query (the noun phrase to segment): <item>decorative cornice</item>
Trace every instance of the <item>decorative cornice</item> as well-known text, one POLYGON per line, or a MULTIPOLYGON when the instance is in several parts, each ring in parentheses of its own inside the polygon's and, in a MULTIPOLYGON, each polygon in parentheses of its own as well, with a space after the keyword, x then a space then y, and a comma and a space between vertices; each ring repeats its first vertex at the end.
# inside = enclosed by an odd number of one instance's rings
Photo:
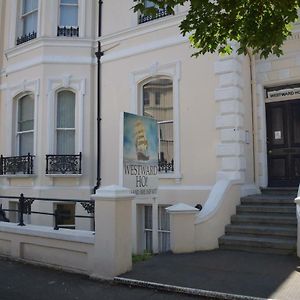
POLYGON ((6 55, 8 62, 12 58, 24 54, 31 52, 34 50, 45 47, 60 47, 93 48, 94 46, 94 40, 88 39, 81 39, 77 37, 76 38, 52 37, 40 37, 26 43, 19 45, 9 49, 5 50, 4 54, 6 55))
POLYGON ((130 39, 145 35, 146 34, 165 29, 175 26, 178 26, 183 19, 187 15, 187 11, 173 16, 169 16, 154 20, 150 22, 139 24, 137 26, 111 34, 102 36, 99 40, 103 46, 109 44, 121 42, 121 41, 130 39))

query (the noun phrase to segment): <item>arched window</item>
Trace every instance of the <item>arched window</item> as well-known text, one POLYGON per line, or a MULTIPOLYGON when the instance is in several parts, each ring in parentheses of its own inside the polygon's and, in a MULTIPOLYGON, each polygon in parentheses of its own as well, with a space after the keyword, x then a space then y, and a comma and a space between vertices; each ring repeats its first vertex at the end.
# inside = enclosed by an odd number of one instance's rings
POLYGON ((16 131, 17 137, 17 151, 18 155, 27 155, 28 153, 33 154, 34 127, 34 100, 32 95, 27 95, 20 98, 17 102, 17 133, 16 131))
POLYGON ((173 113, 173 83, 171 79, 163 77, 154 77, 149 81, 142 86, 143 110, 143 115, 151 117, 157 120, 159 128, 159 159, 161 168, 161 171, 174 171, 173 161, 174 159, 174 131, 173 124, 174 126, 173 113))
POLYGON ((56 130, 56 154, 65 154, 63 155, 71 154, 75 154, 75 94, 70 91, 60 91, 57 95, 57 107, 56 130))

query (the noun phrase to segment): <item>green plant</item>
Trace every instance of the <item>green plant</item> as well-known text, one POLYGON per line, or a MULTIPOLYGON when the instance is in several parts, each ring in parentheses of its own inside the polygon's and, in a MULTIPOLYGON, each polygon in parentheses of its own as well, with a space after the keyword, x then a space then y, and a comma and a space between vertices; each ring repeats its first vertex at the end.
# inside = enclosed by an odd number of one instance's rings
POLYGON ((134 263, 144 261, 150 259, 153 255, 154 254, 145 250, 143 253, 144 254, 133 254, 132 257, 132 262, 134 263))

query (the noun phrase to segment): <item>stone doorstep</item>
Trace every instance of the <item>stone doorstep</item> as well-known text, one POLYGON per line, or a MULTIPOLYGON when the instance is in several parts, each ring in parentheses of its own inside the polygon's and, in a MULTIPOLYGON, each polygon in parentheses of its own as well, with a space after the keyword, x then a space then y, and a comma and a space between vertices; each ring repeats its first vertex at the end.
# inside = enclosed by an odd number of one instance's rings
POLYGON ((121 277, 115 277, 114 280, 115 283, 129 286, 146 288, 158 290, 166 292, 182 294, 194 296, 198 296, 204 297, 210 299, 216 299, 237 300, 271 300, 273 299, 260 298, 248 296, 234 294, 218 292, 200 289, 194 288, 190 288, 179 286, 152 282, 132 279, 121 277))
POLYGON ((231 246, 229 245, 239 246, 244 247, 242 246, 251 247, 257 247, 266 248, 270 249, 271 248, 283 250, 293 250, 296 246, 296 238, 294 239, 283 239, 263 237, 249 237, 229 235, 223 235, 223 236, 219 238, 219 242, 220 246, 224 245, 231 246))
POLYGON ((273 235, 282 237, 283 238, 291 237, 296 238, 297 234, 297 228, 295 227, 282 227, 258 225, 252 225, 243 224, 239 225, 235 224, 228 224, 230 225, 226 225, 225 230, 226 234, 231 234, 229 235, 238 234, 256 235, 259 236, 273 236, 273 235))
POLYGON ((294 215, 295 213, 295 208, 294 206, 290 206, 270 205, 251 205, 241 204, 243 205, 238 205, 236 209, 237 209, 237 213, 251 213, 270 214, 274 214, 276 213, 281 215, 286 214, 290 214, 294 215))
POLYGON ((296 216, 292 217, 292 216, 287 217, 285 216, 271 216, 255 215, 243 214, 241 215, 235 215, 231 217, 232 224, 243 223, 254 224, 252 223, 259 224, 267 224, 274 225, 272 224, 291 225, 297 225, 297 221, 296 216))

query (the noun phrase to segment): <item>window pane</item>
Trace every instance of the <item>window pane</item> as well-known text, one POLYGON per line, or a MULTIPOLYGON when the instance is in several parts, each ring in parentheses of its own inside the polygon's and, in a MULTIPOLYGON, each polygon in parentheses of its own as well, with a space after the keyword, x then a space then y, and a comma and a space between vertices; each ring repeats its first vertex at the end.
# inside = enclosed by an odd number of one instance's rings
POLYGON ((67 91, 63 91, 58 93, 57 104, 57 128, 75 128, 75 95, 73 92, 67 91))
POLYGON ((33 154, 33 132, 26 132, 28 133, 23 133, 19 134, 19 155, 27 155, 28 153, 33 154))
POLYGON ((33 130, 34 124, 34 101, 32 97, 30 96, 25 96, 18 101, 18 131, 20 132, 24 131, 33 130))
POLYGON ((165 206, 159 206, 158 209, 158 229, 161 230, 170 230, 170 217, 165 208, 167 207, 165 206))
POLYGON ((68 155, 75 154, 75 130, 57 130, 57 154, 61 154, 65 155, 70 154, 68 155))
POLYGON ((174 158, 174 152, 173 121, 173 89, 172 80, 164 78, 152 79, 149 83, 148 83, 143 86, 143 115, 151 117, 157 120, 159 124, 159 144, 160 160, 161 162, 170 163, 174 158))
POLYGON ((69 6, 61 5, 60 10, 60 26, 78 26, 78 7, 76 6, 69 6))
POLYGON ((148 104, 143 102, 144 111, 144 115, 150 116, 154 118, 158 121, 173 120, 173 92, 172 81, 169 79, 157 79, 151 81, 143 86, 143 94, 148 91, 150 100, 148 104))
POLYGON ((152 207, 150 206, 145 206, 145 229, 152 229, 152 207))
POLYGON ((23 14, 25 14, 34 10, 38 8, 38 0, 23 0, 23 14))
POLYGON ((35 12, 28 15, 23 18, 23 34, 28 34, 33 32, 37 32, 37 12, 35 12))
POLYGON ((170 243, 170 233, 168 232, 159 232, 158 235, 158 241, 159 251, 160 253, 169 251, 171 250, 170 243))
POLYGON ((149 0, 145 0, 145 7, 147 8, 155 6, 153 2, 149 0))
POLYGON ((152 241, 153 241, 152 236, 152 206, 144 206, 144 234, 145 242, 144 249, 148 252, 152 252, 153 248, 152 241))
POLYGON ((61 4, 78 4, 78 0, 61 0, 61 4))

